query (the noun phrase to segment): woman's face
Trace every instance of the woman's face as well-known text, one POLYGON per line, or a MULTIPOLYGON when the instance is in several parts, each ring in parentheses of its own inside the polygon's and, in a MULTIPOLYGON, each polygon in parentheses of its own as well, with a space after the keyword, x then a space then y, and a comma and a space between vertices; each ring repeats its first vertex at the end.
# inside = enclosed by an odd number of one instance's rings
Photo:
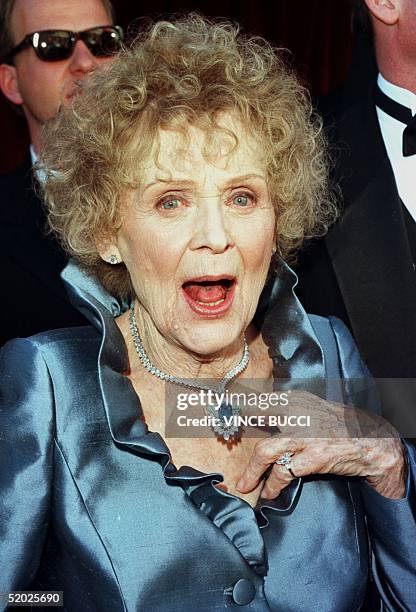
POLYGON ((261 148, 255 139, 248 138, 238 123, 226 115, 220 124, 233 130, 241 144, 230 154, 230 139, 213 154, 212 147, 208 161, 203 153, 205 144, 204 132, 195 127, 189 127, 189 143, 185 148, 183 139, 178 132, 161 130, 157 158, 149 161, 141 175, 142 187, 128 194, 123 222, 117 236, 117 249, 129 272, 140 308, 146 310, 152 323, 167 341, 197 354, 206 355, 221 352, 241 337, 254 316, 260 294, 265 282, 275 241, 275 215, 268 191, 265 166, 262 162, 261 148))

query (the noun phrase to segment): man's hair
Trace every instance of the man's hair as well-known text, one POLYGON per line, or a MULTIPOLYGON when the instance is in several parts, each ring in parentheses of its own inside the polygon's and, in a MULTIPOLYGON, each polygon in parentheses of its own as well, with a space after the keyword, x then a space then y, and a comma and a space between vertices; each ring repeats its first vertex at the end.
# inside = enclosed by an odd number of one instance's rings
POLYGON ((373 30, 371 18, 370 13, 364 1, 365 0, 353 0, 352 4, 353 14, 353 25, 355 30, 359 29, 363 32, 371 39, 373 34, 373 30))
MULTIPOLYGON (((13 36, 11 30, 11 17, 16 1, 17 0, 0 0, 0 63, 8 61, 11 52, 15 45, 21 42, 13 40, 13 36)), ((113 22, 115 16, 114 9, 111 0, 100 0, 111 19, 113 22)), ((96 24, 100 26, 105 24, 96 24)))
POLYGON ((253 137, 260 143, 270 196, 275 209, 277 248, 280 255, 290 260, 306 238, 322 235, 335 217, 335 206, 328 192, 328 167, 321 122, 312 110, 308 93, 284 63, 280 51, 272 48, 265 40, 241 35, 237 26, 224 20, 210 21, 196 14, 168 21, 160 21, 143 29, 133 44, 122 52, 114 62, 94 74, 72 108, 62 110, 59 117, 47 123, 43 141, 42 160, 49 176, 45 186, 45 197, 49 207, 49 222, 66 250, 92 274, 96 276, 110 293, 125 298, 133 293, 125 264, 113 266, 100 258, 97 246, 114 237, 121 224, 127 190, 142 186, 141 170, 151 158, 158 162, 159 129, 173 130, 182 136, 181 147, 186 151, 190 143, 189 125, 200 128, 206 135, 204 155, 210 161, 225 144, 230 155, 236 148, 240 141, 233 130, 221 126, 221 116, 229 112, 240 121, 246 138, 253 137))

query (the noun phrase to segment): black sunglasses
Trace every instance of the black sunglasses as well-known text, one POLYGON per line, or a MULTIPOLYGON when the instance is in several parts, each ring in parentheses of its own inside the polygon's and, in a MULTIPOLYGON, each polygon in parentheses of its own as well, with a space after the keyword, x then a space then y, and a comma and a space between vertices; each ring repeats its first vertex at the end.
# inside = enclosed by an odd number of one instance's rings
POLYGON ((37 55, 41 60, 53 62, 67 59, 72 55, 77 41, 81 39, 95 57, 101 57, 114 55, 121 49, 123 38, 123 31, 121 27, 109 25, 110 26, 99 26, 79 32, 63 30, 45 30, 32 33, 27 35, 11 52, 9 56, 10 61, 17 53, 30 46, 33 47, 37 55))

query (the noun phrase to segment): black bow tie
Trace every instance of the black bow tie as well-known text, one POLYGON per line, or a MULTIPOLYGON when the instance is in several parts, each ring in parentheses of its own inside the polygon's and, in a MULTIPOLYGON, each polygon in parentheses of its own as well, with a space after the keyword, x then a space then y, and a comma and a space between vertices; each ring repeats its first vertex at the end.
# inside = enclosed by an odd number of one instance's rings
POLYGON ((416 154, 416 115, 412 118, 412 113, 410 109, 395 101, 383 93, 379 87, 377 86, 375 90, 375 105, 392 117, 406 125, 403 135, 402 151, 404 157, 410 156, 416 154))

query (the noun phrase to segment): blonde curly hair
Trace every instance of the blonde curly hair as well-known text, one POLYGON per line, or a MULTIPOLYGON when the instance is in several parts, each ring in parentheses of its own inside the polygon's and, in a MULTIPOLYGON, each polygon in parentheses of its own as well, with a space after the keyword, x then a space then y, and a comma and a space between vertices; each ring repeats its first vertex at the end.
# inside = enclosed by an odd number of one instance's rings
POLYGON ((118 59, 94 75, 71 110, 61 110, 58 117, 45 127, 42 161, 48 173, 44 196, 48 206, 50 227, 56 232, 64 248, 90 272, 98 277, 106 290, 123 299, 133 294, 130 279, 124 264, 113 266, 103 261, 98 253, 97 244, 114 236, 121 224, 123 197, 127 188, 140 184, 140 164, 149 159, 160 128, 185 130, 189 124, 205 129, 209 136, 222 129, 216 121, 221 113, 236 113, 247 130, 260 139, 264 151, 270 192, 276 213, 278 252, 285 260, 292 261, 305 239, 323 234, 335 217, 335 206, 328 190, 328 165, 321 123, 312 110, 308 94, 282 60, 280 51, 272 48, 264 39, 244 36, 236 25, 227 21, 209 20, 194 13, 184 17, 151 24, 141 32, 129 48, 124 49, 118 59))

